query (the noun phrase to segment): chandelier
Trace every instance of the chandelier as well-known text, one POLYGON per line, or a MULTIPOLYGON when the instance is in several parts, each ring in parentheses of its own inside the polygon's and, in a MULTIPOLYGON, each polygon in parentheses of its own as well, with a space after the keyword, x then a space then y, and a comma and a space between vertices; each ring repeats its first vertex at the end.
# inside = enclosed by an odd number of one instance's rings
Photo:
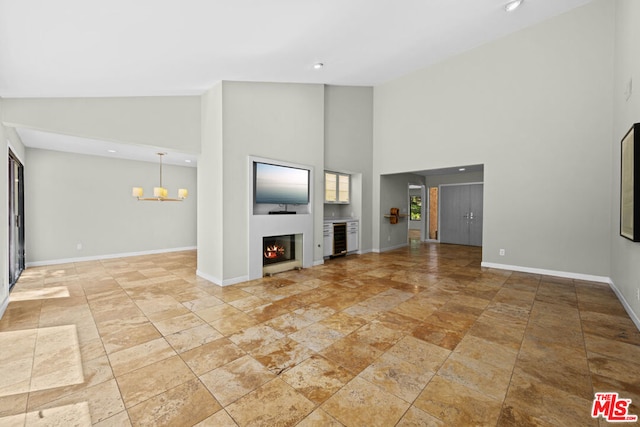
POLYGON ((160 170, 159 174, 160 180, 159 187, 154 187, 153 192, 153 197, 143 198, 143 187, 133 187, 132 196, 137 198, 137 200, 142 201, 183 201, 188 195, 188 189, 178 189, 178 198, 167 198, 168 193, 167 189, 162 186, 162 158, 167 153, 156 153, 160 158, 160 170))

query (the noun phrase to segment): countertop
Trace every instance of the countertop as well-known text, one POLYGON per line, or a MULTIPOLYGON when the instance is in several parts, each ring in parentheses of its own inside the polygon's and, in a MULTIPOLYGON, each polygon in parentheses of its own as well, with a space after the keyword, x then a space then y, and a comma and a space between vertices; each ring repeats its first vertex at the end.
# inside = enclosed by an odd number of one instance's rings
POLYGON ((346 218, 332 217, 328 217, 330 218, 324 218, 324 223, 329 223, 344 222, 355 221, 359 221, 359 218, 350 217, 346 218))

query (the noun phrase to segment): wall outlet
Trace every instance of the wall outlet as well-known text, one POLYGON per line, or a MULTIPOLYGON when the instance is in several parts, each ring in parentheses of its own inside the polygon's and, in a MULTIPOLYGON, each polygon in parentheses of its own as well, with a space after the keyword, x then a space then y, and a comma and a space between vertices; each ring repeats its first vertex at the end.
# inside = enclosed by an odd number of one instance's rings
POLYGON ((501 256, 505 256, 505 249, 499 249, 499 255, 501 256))
POLYGON ((82 250, 82 243, 77 243, 77 249, 78 251, 82 250))

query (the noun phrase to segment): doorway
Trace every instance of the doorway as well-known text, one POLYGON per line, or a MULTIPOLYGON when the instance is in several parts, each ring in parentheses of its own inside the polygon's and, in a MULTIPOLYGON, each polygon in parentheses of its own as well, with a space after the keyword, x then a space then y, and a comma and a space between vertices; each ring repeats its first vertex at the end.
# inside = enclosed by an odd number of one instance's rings
POLYGON ((438 202, 439 188, 437 187, 428 187, 428 199, 429 203, 428 212, 428 233, 427 240, 434 241, 438 241, 438 223, 439 201, 438 202))
POLYGON ((483 206, 483 183, 475 183, 473 184, 442 185, 440 191, 440 232, 440 242, 445 243, 476 246, 482 246, 483 206))
POLYGON ((8 164, 8 216, 9 222, 8 226, 9 254, 9 279, 10 289, 14 286, 25 267, 25 255, 24 244, 25 240, 24 219, 24 167, 12 151, 9 149, 8 164))
POLYGON ((418 243, 424 240, 425 230, 425 208, 424 185, 409 184, 409 196, 408 217, 409 221, 407 221, 408 231, 409 243, 416 242, 418 243))

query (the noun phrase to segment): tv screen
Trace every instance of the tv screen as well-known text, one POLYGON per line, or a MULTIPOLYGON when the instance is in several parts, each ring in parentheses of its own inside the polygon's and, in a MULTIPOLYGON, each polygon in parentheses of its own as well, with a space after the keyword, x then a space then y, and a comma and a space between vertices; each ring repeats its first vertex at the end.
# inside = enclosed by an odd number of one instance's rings
POLYGON ((254 162, 255 194, 255 202, 259 204, 309 204, 309 170, 305 169, 284 166, 264 163, 254 162))

